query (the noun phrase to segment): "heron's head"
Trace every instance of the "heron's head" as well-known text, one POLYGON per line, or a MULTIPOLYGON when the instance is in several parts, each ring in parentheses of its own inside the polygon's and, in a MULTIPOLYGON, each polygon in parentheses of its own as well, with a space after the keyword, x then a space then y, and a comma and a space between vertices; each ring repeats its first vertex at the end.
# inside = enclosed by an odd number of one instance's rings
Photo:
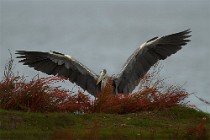
POLYGON ((99 83, 107 78, 107 73, 105 69, 104 69, 100 71, 100 75, 98 79, 96 84, 98 85, 99 83))

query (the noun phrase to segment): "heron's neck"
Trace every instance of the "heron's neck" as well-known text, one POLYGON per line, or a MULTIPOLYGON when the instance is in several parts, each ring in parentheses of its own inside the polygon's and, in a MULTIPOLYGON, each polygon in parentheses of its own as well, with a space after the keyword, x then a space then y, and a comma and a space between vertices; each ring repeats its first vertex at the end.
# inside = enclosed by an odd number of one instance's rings
POLYGON ((101 82, 101 88, 107 87, 106 86, 108 80, 108 77, 107 74, 101 82))

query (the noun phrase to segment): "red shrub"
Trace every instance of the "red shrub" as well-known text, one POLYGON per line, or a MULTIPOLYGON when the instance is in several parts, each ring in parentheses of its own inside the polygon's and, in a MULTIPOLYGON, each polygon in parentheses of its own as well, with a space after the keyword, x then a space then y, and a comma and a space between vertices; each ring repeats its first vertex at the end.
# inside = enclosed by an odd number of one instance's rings
POLYGON ((63 79, 61 79, 53 76, 44 78, 40 78, 37 76, 34 78, 29 82, 28 83, 24 82, 26 81, 24 77, 21 78, 13 77, 4 80, 0 82, 0 108, 18 110, 30 111, 37 112, 68 111, 81 111, 86 112, 90 107, 90 100, 88 96, 80 92, 79 93, 74 95, 69 91, 55 87, 50 86, 51 84, 63 79))
POLYGON ((2 81, 0 81, 0 108, 7 109, 40 112, 58 112, 63 111, 88 113, 93 112, 118 113, 127 113, 136 112, 144 110, 148 110, 161 109, 173 106, 178 104, 189 95, 189 94, 177 86, 168 86, 161 80, 157 77, 160 70, 159 66, 157 70, 157 64, 154 70, 146 75, 140 82, 140 89, 136 93, 130 94, 113 94, 114 89, 113 89, 111 80, 109 80, 107 85, 101 92, 97 94, 96 98, 92 102, 88 95, 83 94, 82 92, 78 91, 78 94, 73 94, 73 92, 64 89, 60 89, 60 87, 53 87, 52 84, 60 81, 64 81, 64 79, 53 76, 42 78, 35 76, 30 82, 26 82, 25 76, 15 76, 12 71, 13 60, 12 57, 8 64, 5 68, 4 77, 2 81))
POLYGON ((17 75, 15 76, 12 71, 13 67, 13 61, 12 56, 8 64, 9 65, 6 65, 4 73, 4 77, 2 81, 0 81, 0 108, 7 109, 19 110, 28 111, 41 112, 64 111, 85 111, 89 108, 90 104, 90 101, 87 95, 85 95, 80 92, 76 95, 73 95, 73 93, 69 91, 64 89, 60 89, 59 87, 53 87, 52 84, 58 82, 63 81, 63 79, 58 77, 53 76, 44 78, 39 78, 39 76, 35 76, 30 82, 26 82, 26 80, 24 76, 21 77, 17 75))
POLYGON ((187 93, 183 91, 176 90, 164 93, 161 93, 155 89, 148 88, 150 89, 145 88, 144 90, 131 94, 121 94, 113 95, 115 94, 110 94, 110 92, 106 92, 102 91, 97 97, 94 102, 93 107, 93 112, 97 112, 116 113, 121 113, 119 114, 126 113, 136 112, 140 111, 147 110, 161 109, 177 105, 178 104, 189 95, 187 93))
POLYGON ((112 82, 113 81, 109 80, 107 86, 97 95, 95 100, 94 101, 93 108, 92 112, 97 112, 116 113, 120 113, 120 114, 124 113, 139 112, 137 111, 148 110, 161 109, 169 107, 174 106, 181 103, 189 94, 178 86, 170 85, 172 86, 166 86, 163 79, 159 79, 159 73, 161 69, 160 68, 162 67, 157 67, 157 65, 156 64, 153 70, 153 71, 145 75, 143 79, 140 82, 141 89, 135 93, 125 94, 112 94, 113 91, 112 82))
POLYGON ((72 112, 76 111, 83 112, 89 112, 89 110, 91 107, 91 102, 88 96, 79 91, 78 90, 78 94, 72 95, 67 95, 65 99, 58 103, 57 102, 58 111, 68 111, 72 112))

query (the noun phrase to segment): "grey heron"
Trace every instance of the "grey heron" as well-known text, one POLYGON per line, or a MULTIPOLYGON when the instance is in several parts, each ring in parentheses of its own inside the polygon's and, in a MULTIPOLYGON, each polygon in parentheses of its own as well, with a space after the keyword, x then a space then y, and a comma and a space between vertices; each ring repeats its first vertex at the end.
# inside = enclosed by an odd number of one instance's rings
MULTIPOLYGON (((132 92, 137 85, 138 85, 140 80, 155 63, 159 60, 163 60, 180 50, 181 48, 189 42, 190 32, 191 32, 188 28, 187 30, 180 32, 160 37, 155 37, 140 45, 128 59, 124 65, 120 73, 112 77, 113 85, 115 89, 114 93, 128 93, 132 92)), ((75 83, 82 88, 91 94, 96 95, 106 84, 107 78, 109 77, 105 69, 101 71, 99 75, 95 73, 74 58, 72 56, 53 51, 53 52, 28 51, 22 51, 17 51, 16 54, 18 54, 17 58, 22 58, 19 62, 23 62, 24 65, 28 65, 29 67, 33 67, 35 70, 43 72, 50 75, 54 75, 61 76, 69 80, 73 83, 75 83)))

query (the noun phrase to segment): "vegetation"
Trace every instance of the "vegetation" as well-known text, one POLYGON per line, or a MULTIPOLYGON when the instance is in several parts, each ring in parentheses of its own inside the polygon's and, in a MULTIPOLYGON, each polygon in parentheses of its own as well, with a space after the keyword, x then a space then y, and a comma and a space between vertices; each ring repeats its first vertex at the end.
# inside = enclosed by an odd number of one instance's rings
POLYGON ((209 129, 210 127, 210 120, 209 122, 210 115, 188 108, 180 106, 176 106, 161 110, 146 111, 142 111, 137 113, 121 114, 122 115, 114 114, 97 113, 83 114, 77 114, 65 112, 61 113, 40 113, 26 112, 12 111, 0 110, 0 139, 24 139, 29 140, 42 139, 48 139, 55 140, 59 139, 63 140, 76 139, 96 139, 143 139, 172 139, 176 140, 179 139, 202 140, 209 139, 210 133, 209 129))
POLYGON ((63 81, 63 79, 58 77, 53 76, 41 78, 39 76, 35 76, 32 80, 28 82, 24 76, 15 75, 12 70, 13 68, 13 59, 11 58, 8 64, 5 68, 3 80, 0 81, 0 108, 5 109, 24 111, 41 112, 61 112, 65 111, 70 112, 94 113, 98 112, 123 114, 130 113, 149 110, 147 111, 164 109, 178 104, 182 104, 183 99, 185 99, 189 94, 178 86, 171 85, 167 87, 162 79, 157 78, 159 70, 156 64, 156 69, 150 73, 147 74, 141 81, 141 89, 135 93, 131 94, 112 94, 113 89, 112 85, 112 81, 110 80, 105 88, 98 94, 94 100, 90 99, 89 96, 80 91, 76 95, 71 91, 52 86, 55 82, 63 81))
POLYGON ((3 80, 0 81, 0 139, 87 139, 172 139, 209 139, 209 132, 208 130, 210 125, 209 120, 210 115, 187 107, 182 101, 190 95, 179 86, 169 85, 165 84, 163 79, 158 78, 160 67, 155 66, 153 70, 144 77, 140 82, 140 88, 136 93, 130 94, 112 94, 113 88, 110 80, 108 85, 93 99, 86 95, 80 90, 77 95, 71 91, 51 86, 57 82, 64 81, 63 79, 53 76, 42 78, 35 76, 31 81, 27 82, 26 77, 13 74, 13 60, 12 56, 5 68, 3 80))

